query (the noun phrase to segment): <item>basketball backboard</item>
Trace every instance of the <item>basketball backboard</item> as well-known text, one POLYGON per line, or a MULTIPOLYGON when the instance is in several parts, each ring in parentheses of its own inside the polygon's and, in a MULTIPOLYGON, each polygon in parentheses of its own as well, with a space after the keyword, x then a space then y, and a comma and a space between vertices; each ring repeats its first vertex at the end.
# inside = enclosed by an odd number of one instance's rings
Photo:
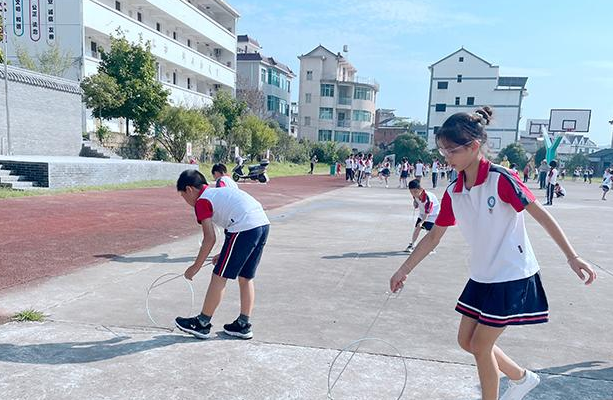
POLYGON ((591 110, 587 109, 551 109, 548 130, 550 132, 589 132, 589 128, 591 115, 591 110))

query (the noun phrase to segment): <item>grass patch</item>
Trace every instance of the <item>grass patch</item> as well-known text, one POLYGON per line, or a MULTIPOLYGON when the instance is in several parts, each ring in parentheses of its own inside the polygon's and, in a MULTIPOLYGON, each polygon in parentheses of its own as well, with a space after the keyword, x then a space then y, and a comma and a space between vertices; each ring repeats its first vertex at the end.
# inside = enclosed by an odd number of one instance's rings
POLYGON ((44 321, 45 316, 42 312, 32 309, 28 309, 17 313, 12 316, 11 320, 19 322, 40 322, 44 321))
POLYGON ((152 181, 144 181, 120 184, 114 184, 61 189, 47 190, 36 190, 26 191, 14 190, 6 188, 0 188, 0 199, 7 198, 14 198, 35 196, 60 194, 69 193, 77 193, 95 191, 105 191, 118 190, 137 189, 173 186, 176 182, 172 180, 154 180, 152 181))

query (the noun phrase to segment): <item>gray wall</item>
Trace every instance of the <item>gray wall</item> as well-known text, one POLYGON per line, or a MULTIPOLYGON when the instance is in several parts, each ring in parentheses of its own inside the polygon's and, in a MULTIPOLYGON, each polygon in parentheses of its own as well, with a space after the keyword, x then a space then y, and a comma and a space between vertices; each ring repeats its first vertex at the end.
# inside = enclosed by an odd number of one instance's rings
MULTIPOLYGON (((81 148, 82 126, 82 98, 78 82, 61 79, 17 68, 9 67, 9 110, 11 127, 12 155, 78 156, 81 148)), ((6 134, 6 101, 4 75, 4 69, 0 66, 0 149, 6 154, 7 139, 6 134)))

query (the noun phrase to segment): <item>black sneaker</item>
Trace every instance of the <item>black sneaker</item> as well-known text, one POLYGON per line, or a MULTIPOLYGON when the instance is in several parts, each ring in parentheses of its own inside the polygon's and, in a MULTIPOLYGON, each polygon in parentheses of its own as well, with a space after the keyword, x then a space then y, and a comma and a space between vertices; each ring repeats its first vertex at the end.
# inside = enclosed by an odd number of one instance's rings
POLYGON ((179 317, 175 318, 175 326, 180 330, 187 333, 191 334, 199 339, 208 339, 210 336, 210 331, 213 325, 210 323, 203 327, 200 322, 196 317, 187 318, 179 317))
POLYGON ((251 324, 247 323, 246 325, 241 324, 237 318, 233 323, 224 325, 224 332, 228 335, 236 337, 243 339, 252 339, 253 335, 251 328, 251 324))

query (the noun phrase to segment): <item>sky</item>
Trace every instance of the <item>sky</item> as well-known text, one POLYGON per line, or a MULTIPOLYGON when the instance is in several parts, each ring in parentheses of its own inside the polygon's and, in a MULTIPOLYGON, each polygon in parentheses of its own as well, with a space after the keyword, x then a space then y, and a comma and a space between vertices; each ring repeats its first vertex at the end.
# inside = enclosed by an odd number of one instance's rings
MULTIPOLYGON (((430 76, 428 66, 463 47, 498 67, 501 76, 527 76, 527 96, 523 102, 520 129, 525 129, 526 119, 548 119, 551 108, 592 109, 589 137, 598 145, 610 145, 613 128, 608 121, 613 119, 613 1, 502 0, 494 2, 473 2, 453 0, 227 0, 241 15, 236 33, 249 35, 260 42, 263 54, 287 65, 298 75, 300 69, 298 56, 309 52, 320 44, 334 52, 342 51, 343 45, 348 45, 347 59, 358 69, 358 75, 376 79, 381 86, 376 107, 396 109, 396 115, 426 122, 430 76)), ((293 96, 295 102, 298 96, 298 80, 294 79, 293 96)))

